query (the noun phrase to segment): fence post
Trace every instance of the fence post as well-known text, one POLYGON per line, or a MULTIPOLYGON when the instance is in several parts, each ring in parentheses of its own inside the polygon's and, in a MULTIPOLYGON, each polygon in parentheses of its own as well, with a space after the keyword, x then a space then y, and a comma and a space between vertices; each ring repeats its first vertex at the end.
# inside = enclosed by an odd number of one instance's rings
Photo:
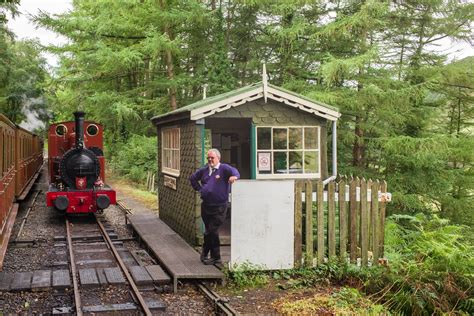
POLYGON ((146 185, 146 189, 149 190, 150 176, 150 171, 147 171, 146 185))
POLYGON ((373 245, 372 218, 372 210, 371 203, 369 203, 369 190, 371 190, 373 181, 372 182, 372 178, 367 181, 367 219, 368 225, 367 223, 368 231, 368 247, 369 251, 373 249, 373 245))
POLYGON ((365 179, 366 178, 362 178, 360 184, 360 212, 361 216, 360 223, 360 234, 361 238, 360 242, 361 248, 361 266, 368 266, 368 234, 369 230, 368 223, 367 200, 367 183, 365 179))
POLYGON ((317 184, 317 252, 318 264, 324 263, 325 248, 324 237, 324 198, 323 189, 324 187, 322 181, 318 181, 317 184))
POLYGON ((373 183, 372 188, 372 210, 373 208, 372 217, 372 223, 373 239, 374 237, 373 243, 374 247, 373 248, 373 265, 377 265, 378 264, 379 254, 379 235, 378 233, 381 229, 377 227, 379 222, 378 219, 379 210, 378 195, 379 186, 379 182, 378 180, 373 183))
POLYGON ((295 268, 299 268, 301 266, 302 256, 302 188, 303 182, 299 180, 295 180, 294 215, 294 264, 295 268))
POLYGON ((341 259, 346 258, 347 254, 347 219, 346 200, 345 196, 346 186, 346 182, 342 179, 338 185, 338 190, 339 190, 338 194, 339 218, 340 246, 339 255, 341 259))
MULTIPOLYGON (((382 259, 384 256, 384 230, 385 226, 386 208, 386 201, 382 200, 380 204, 380 228, 379 233, 380 239, 379 237, 380 245, 380 251, 379 255, 382 259)), ((380 189, 382 194, 385 194, 387 191, 387 185, 386 181, 382 181, 381 184, 380 189)))
POLYGON ((328 185, 328 242, 328 260, 334 259, 336 255, 336 243, 335 212, 335 181, 331 181, 328 185))
POLYGON ((305 262, 305 266, 312 267, 313 263, 313 254, 314 250, 313 241, 313 220, 312 203, 313 205, 312 196, 312 183, 309 179, 305 183, 305 202, 306 206, 305 211, 305 237, 306 247, 305 262))
POLYGON ((350 226, 349 230, 350 256, 350 260, 353 264, 357 262, 357 202, 356 189, 358 181, 358 178, 355 179, 351 177, 350 186, 350 195, 349 199, 350 213, 350 226))
POLYGON ((155 175, 157 174, 153 173, 152 177, 151 188, 151 192, 154 192, 155 188, 154 190, 155 182, 155 175))

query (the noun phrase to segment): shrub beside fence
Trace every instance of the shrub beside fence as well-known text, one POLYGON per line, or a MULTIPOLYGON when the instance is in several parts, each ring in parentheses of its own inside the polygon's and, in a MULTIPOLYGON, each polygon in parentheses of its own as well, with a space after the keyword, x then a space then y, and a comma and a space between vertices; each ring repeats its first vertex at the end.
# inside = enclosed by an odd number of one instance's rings
POLYGON ((370 263, 376 265, 383 256, 384 231, 386 203, 390 200, 391 195, 387 191, 387 185, 385 181, 375 181, 356 178, 341 178, 338 182, 332 181, 327 184, 326 192, 322 181, 306 180, 295 180, 295 187, 295 263, 297 267, 302 265, 310 266, 339 258, 345 260, 349 259, 353 263, 357 263, 359 257, 360 264, 366 266, 370 263))

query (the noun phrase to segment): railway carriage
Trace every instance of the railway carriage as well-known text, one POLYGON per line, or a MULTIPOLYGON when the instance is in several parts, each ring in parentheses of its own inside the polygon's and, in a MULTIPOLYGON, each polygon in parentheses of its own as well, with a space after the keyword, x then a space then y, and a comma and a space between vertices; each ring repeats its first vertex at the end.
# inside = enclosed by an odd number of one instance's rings
POLYGON ((49 189, 47 193, 47 205, 53 207, 57 210, 69 214, 75 214, 94 213, 105 209, 116 202, 116 192, 105 184, 105 159, 103 153, 103 126, 95 122, 84 120, 85 112, 74 112, 75 120, 53 124, 49 128, 48 136, 49 148, 48 146, 49 189))
POLYGON ((12 212, 15 200, 23 200, 30 189, 43 163, 43 143, 40 137, 14 124, 4 115, 0 113, 0 147, 2 151, 0 155, 0 257, 5 250, 8 239, 8 232, 11 227, 9 223, 13 223, 16 213, 12 212))

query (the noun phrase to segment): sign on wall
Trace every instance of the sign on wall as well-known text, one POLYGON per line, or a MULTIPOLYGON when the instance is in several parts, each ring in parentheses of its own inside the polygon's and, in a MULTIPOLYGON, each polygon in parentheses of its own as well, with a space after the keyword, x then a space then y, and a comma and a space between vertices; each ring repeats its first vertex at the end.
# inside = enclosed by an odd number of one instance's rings
POLYGON ((289 269, 294 267, 294 180, 281 180, 277 181, 267 180, 239 180, 232 187, 231 241, 231 251, 230 268, 234 269, 240 265, 249 263, 256 268, 269 269, 289 269))
POLYGON ((164 176, 164 186, 175 190, 177 189, 176 184, 176 178, 165 175, 164 176))
POLYGON ((259 152, 258 155, 258 170, 261 171, 271 171, 271 153, 269 152, 259 152))

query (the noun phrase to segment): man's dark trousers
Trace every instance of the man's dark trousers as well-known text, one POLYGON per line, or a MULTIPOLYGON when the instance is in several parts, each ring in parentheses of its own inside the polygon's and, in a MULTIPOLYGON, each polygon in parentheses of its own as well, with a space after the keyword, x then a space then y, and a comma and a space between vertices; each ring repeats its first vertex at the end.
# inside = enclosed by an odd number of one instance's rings
POLYGON ((206 257, 210 250, 212 259, 221 259, 220 250, 220 242, 218 230, 223 223, 226 217, 227 205, 228 204, 212 206, 205 205, 203 202, 201 205, 201 214, 205 227, 204 239, 203 250, 203 255, 206 257))

